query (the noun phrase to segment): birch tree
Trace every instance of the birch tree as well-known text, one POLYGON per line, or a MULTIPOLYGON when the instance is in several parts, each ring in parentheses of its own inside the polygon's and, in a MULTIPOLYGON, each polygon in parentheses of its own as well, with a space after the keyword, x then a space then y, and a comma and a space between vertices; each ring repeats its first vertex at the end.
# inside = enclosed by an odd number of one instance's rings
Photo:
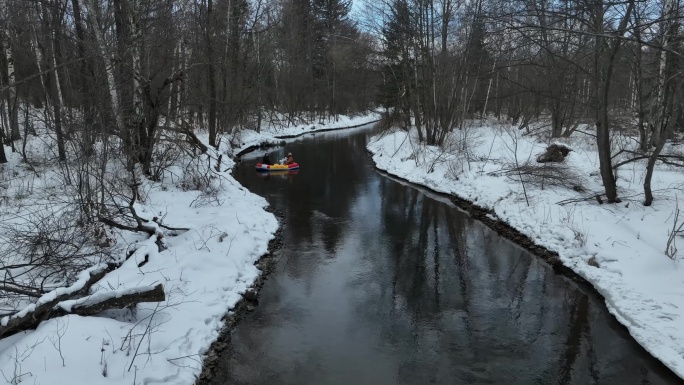
POLYGON ((0 33, 4 50, 8 88, 7 99, 7 109, 9 120, 9 140, 13 141, 20 139, 20 135, 18 115, 18 103, 19 103, 16 83, 14 54, 12 48, 12 42, 10 28, 11 27, 9 13, 9 9, 10 5, 8 0, 0 0, 0 19, 2 25, 0 33))
POLYGON ((114 67, 106 45, 102 31, 98 21, 98 9, 94 0, 84 0, 86 5, 89 22, 94 33, 95 41, 97 49, 104 64, 104 69, 106 73, 106 82, 109 95, 109 104, 111 108, 112 115, 115 120, 117 131, 122 134, 125 130, 122 112, 119 103, 119 93, 118 86, 115 79, 114 72, 114 67))
POLYGON ((47 0, 40 3, 41 11, 41 17, 43 21, 43 31, 45 38, 45 58, 47 62, 46 68, 51 68, 47 72, 46 76, 47 78, 46 85, 48 89, 47 94, 50 96, 53 109, 53 119, 58 151, 58 156, 60 161, 66 161, 66 155, 64 133, 62 125, 62 113, 63 99, 60 82, 58 67, 56 44, 58 44, 58 31, 61 27, 61 14, 56 2, 49 2, 50 7, 49 9, 47 0))

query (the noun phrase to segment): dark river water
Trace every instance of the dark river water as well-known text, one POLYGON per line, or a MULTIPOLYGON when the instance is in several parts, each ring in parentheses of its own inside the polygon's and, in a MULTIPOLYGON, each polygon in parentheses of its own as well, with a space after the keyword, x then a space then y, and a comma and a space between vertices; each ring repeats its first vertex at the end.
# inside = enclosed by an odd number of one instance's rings
POLYGON ((259 305, 233 330, 230 348, 225 351, 215 378, 215 384, 377 385, 390 384, 678 384, 682 381, 649 355, 611 318, 602 302, 566 278, 555 274, 550 267, 439 198, 377 173, 365 151, 370 129, 341 133, 320 134, 288 144, 285 148, 270 151, 272 159, 279 159, 289 150, 302 167, 298 175, 260 176, 253 170, 259 154, 249 155, 236 171, 236 178, 253 192, 266 197, 274 208, 284 214, 283 247, 278 253, 278 263, 261 291, 259 305))

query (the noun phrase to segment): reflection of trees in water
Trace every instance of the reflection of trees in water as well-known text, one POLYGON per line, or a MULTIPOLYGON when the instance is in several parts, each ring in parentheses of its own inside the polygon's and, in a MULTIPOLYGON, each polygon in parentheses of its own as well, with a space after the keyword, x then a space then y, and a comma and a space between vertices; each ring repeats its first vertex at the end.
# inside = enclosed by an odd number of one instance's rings
POLYGON ((291 276, 300 277, 311 276, 312 271, 319 265, 301 254, 307 250, 313 250, 320 244, 329 255, 333 254, 348 229, 351 205, 369 171, 365 161, 361 161, 355 157, 364 156, 366 139, 364 135, 342 136, 334 139, 329 135, 322 139, 309 139, 304 142, 294 142, 286 146, 286 151, 293 153, 301 168, 298 175, 287 178, 272 177, 268 181, 254 175, 253 164, 257 161, 247 162, 236 171, 236 175, 242 184, 251 191, 267 198, 272 206, 284 214, 283 237, 289 249, 284 256, 287 260, 286 268, 291 276))
MULTIPOLYGON (((378 337, 403 382, 421 384, 433 380, 438 383, 626 383, 641 378, 643 383, 661 383, 650 362, 646 363, 622 331, 613 330, 605 310, 595 306, 593 300, 517 247, 499 237, 487 228, 412 189, 375 174, 365 161, 358 160, 365 150, 365 137, 360 135, 340 139, 336 142, 319 141, 312 145, 291 144, 287 148, 303 166, 300 174, 289 180, 273 178, 267 181, 246 175, 237 177, 252 191, 269 198, 272 205, 285 214, 285 272, 305 285, 305 291, 310 291, 323 255, 336 255, 337 248, 353 226, 368 225, 351 215, 353 203, 362 196, 365 202, 379 200, 365 215, 379 219, 380 226, 350 236, 350 242, 359 241, 357 262, 370 271, 349 278, 349 292, 340 295, 353 302, 359 329, 378 337)), ((262 360, 274 351, 269 331, 283 315, 290 322, 304 322, 316 311, 315 304, 302 303, 302 308, 293 312, 270 308, 267 319, 254 321, 254 328, 243 332, 247 365, 259 367, 262 360)), ((314 355, 297 356, 288 364, 305 367, 321 364, 314 355)), ((265 370, 256 383, 264 383, 270 372, 265 370)), ((278 345, 277 351, 287 355, 287 348, 278 345)), ((316 352, 316 344, 303 351, 316 352)), ((237 172, 254 172, 245 168, 237 172)))
POLYGON ((326 250, 330 252, 334 250, 345 231, 351 205, 359 187, 367 172, 363 162, 355 161, 350 162, 350 146, 362 147, 366 139, 362 136, 352 136, 332 141, 328 139, 305 145, 299 144, 292 145, 292 152, 298 154, 298 159, 302 164, 302 170, 295 183, 289 186, 287 194, 283 194, 279 206, 288 208, 288 242, 295 244, 313 241, 313 235, 318 232, 323 240, 326 250), (332 219, 327 221, 313 215, 317 211, 332 219))
MULTIPOLYGON (((391 246, 376 263, 379 274, 388 267, 392 270, 395 301, 405 305, 403 314, 396 314, 405 321, 393 320, 394 325, 403 325, 406 341, 399 342, 406 356, 397 370, 407 383, 415 383, 420 377, 425 380, 440 372, 439 378, 459 378, 474 382, 487 380, 552 383, 589 383, 608 378, 633 378, 630 374, 618 373, 612 368, 599 366, 599 361, 627 360, 633 362, 632 367, 623 368, 641 377, 643 361, 629 349, 603 350, 604 357, 597 356, 594 337, 591 331, 593 323, 611 322, 603 310, 594 310, 599 314, 589 317, 593 305, 589 297, 513 244, 500 238, 497 234, 441 203, 425 197, 417 191, 388 180, 380 182, 382 198, 381 211, 383 228, 391 246)), ((624 335, 615 335, 611 345, 629 345, 624 335)))

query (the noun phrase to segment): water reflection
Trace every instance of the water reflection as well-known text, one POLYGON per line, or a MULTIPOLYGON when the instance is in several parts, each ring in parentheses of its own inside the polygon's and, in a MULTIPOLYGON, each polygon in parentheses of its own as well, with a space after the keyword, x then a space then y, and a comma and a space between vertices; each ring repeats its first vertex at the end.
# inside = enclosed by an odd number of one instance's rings
POLYGON ((263 289, 259 307, 234 331, 232 349, 223 358, 217 384, 560 384, 653 384, 680 383, 678 379, 643 351, 609 316, 601 303, 527 253, 450 206, 378 174, 364 156, 366 135, 360 134, 329 139, 330 135, 288 145, 302 167, 298 175, 266 180, 256 175, 248 160, 235 174, 251 190, 268 198, 272 205, 284 214, 284 246, 278 266, 263 289))
POLYGON ((257 175, 258 175, 266 179, 271 178, 269 177, 284 176, 291 176, 299 174, 299 170, 289 170, 287 171, 256 171, 257 175))

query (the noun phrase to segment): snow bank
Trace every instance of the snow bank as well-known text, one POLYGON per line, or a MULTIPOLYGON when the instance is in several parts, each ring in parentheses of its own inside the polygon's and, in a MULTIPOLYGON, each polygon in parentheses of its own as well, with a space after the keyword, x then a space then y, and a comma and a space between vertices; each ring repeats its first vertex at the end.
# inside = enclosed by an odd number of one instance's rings
POLYGON ((353 117, 341 115, 333 119, 313 123, 297 124, 291 124, 286 121, 281 124, 270 124, 263 128, 259 134, 253 130, 247 130, 241 131, 235 139, 236 153, 249 148, 270 145, 277 145, 284 139, 292 138, 316 132, 350 128, 369 124, 379 120, 381 116, 379 112, 373 112, 366 115, 357 116, 353 117))
POLYGON ((159 304, 140 304, 134 316, 129 311, 109 312, 114 318, 68 316, 44 322, 34 331, 24 333, 0 341, 0 369, 8 382, 18 379, 30 384, 131 384, 136 377, 136 384, 191 384, 202 368, 202 357, 222 327, 222 317, 241 297, 260 273, 254 264, 267 250, 268 243, 273 237, 278 225, 275 216, 263 210, 267 203, 264 199, 245 190, 226 171, 220 197, 223 204, 198 206, 193 203, 200 193, 196 191, 184 192, 167 185, 149 185, 148 203, 138 208, 139 214, 150 217, 166 212, 165 223, 191 228, 188 232, 167 239, 168 249, 159 253, 155 243, 131 234, 126 235, 124 241, 140 243, 135 254, 122 267, 109 274, 97 286, 103 294, 62 304, 65 308, 114 293, 124 294, 135 288, 164 284, 167 300, 159 304), (144 254, 148 254, 149 262, 138 268, 144 254))
POLYGON ((595 200, 566 204, 558 203, 590 195, 592 191, 602 191, 601 179, 595 172, 598 168, 598 157, 590 137, 578 136, 561 143, 573 149, 564 162, 571 175, 566 187, 525 184, 526 195, 518 177, 502 175, 502 171, 516 164, 532 163, 548 144, 524 136, 515 128, 478 127, 456 132, 449 138, 444 149, 419 145, 416 132, 395 131, 374 137, 367 146, 377 167, 391 174, 443 193, 452 194, 494 211, 497 216, 542 246, 559 253, 562 262, 594 285, 605 298, 607 307, 641 345, 684 379, 684 270, 680 261, 684 256, 684 240, 680 239, 681 244, 678 259, 673 261, 665 255, 664 250, 672 224, 676 198, 684 199, 684 172, 659 165, 653 180, 656 202, 649 208, 641 204, 645 162, 636 162, 621 167, 618 173, 618 187, 624 200, 621 204, 601 205, 595 200), (576 180, 586 192, 578 192, 571 189, 576 180))

